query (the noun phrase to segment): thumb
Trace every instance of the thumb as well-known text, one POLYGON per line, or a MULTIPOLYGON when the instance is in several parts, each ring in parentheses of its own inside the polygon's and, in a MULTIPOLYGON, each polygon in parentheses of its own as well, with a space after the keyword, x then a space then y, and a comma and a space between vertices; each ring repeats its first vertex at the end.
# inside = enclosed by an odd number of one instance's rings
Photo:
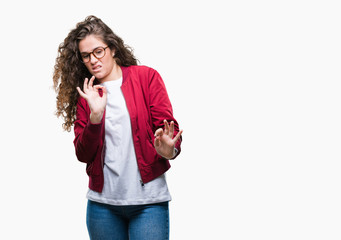
POLYGON ((163 134, 163 130, 164 129, 160 128, 156 130, 155 133, 154 146, 156 147, 160 147, 161 143, 161 139, 160 139, 163 134))
POLYGON ((162 136, 163 134, 163 129, 162 128, 158 128, 155 132, 154 136, 155 134, 155 137, 162 136))
POLYGON ((155 138, 154 141, 154 147, 159 147, 161 145, 160 138, 159 136, 155 138))

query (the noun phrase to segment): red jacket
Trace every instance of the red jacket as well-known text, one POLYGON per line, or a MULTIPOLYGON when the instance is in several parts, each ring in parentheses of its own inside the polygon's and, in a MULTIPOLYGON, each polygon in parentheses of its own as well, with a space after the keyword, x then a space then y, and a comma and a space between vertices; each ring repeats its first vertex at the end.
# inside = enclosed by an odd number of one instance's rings
MULTIPOLYGON (((177 122, 174 118, 172 108, 165 86, 161 77, 158 72, 151 68, 143 66, 131 66, 129 67, 121 67, 123 76, 123 80, 121 88, 124 96, 130 117, 131 122, 132 134, 138 167, 140 172, 143 183, 147 183, 166 172, 170 168, 170 164, 168 160, 158 155, 154 147, 154 134, 157 129, 164 127, 163 120, 174 121, 174 137, 179 131, 179 127, 177 122)), ((105 142, 105 112, 101 123, 97 124, 93 124, 89 121, 90 111, 87 101, 81 97, 79 97, 77 105, 76 119, 74 123, 74 127, 75 137, 74 142, 76 154, 78 160, 87 164, 86 171, 89 177, 89 188, 98 192, 102 192, 104 181, 103 171, 104 161, 103 151, 105 142)), ((181 151, 181 146, 182 137, 176 143, 175 147, 178 151, 176 157, 181 151)))

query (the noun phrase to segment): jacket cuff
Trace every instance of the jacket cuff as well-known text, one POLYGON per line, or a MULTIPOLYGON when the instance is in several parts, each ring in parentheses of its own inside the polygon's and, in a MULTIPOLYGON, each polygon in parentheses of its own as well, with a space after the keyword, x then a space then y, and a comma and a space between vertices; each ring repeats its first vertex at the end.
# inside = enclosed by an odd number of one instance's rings
POLYGON ((95 124, 91 123, 90 120, 89 120, 86 127, 86 137, 90 139, 98 139, 100 137, 103 123, 103 120, 101 123, 95 124))

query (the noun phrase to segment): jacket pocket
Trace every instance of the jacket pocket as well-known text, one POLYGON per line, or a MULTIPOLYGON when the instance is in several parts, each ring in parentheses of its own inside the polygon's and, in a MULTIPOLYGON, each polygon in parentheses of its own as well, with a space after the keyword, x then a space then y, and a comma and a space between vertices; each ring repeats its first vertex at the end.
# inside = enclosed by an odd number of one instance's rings
POLYGON ((156 164, 154 163, 163 159, 157 152, 154 145, 154 141, 155 137, 152 129, 148 123, 149 122, 145 121, 145 130, 144 135, 145 133, 146 138, 143 144, 143 153, 146 164, 150 166, 151 165, 156 164))
POLYGON ((149 122, 145 122, 148 136, 149 143, 150 141, 154 147, 154 139, 155 137, 153 132, 149 124, 147 123, 149 122))

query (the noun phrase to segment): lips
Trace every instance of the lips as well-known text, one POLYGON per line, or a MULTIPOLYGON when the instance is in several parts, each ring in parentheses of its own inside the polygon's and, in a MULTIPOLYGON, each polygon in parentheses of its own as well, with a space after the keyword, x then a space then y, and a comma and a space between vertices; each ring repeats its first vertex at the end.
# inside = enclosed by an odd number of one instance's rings
POLYGON ((100 70, 102 67, 99 65, 92 67, 92 71, 95 72, 101 71, 100 70))

